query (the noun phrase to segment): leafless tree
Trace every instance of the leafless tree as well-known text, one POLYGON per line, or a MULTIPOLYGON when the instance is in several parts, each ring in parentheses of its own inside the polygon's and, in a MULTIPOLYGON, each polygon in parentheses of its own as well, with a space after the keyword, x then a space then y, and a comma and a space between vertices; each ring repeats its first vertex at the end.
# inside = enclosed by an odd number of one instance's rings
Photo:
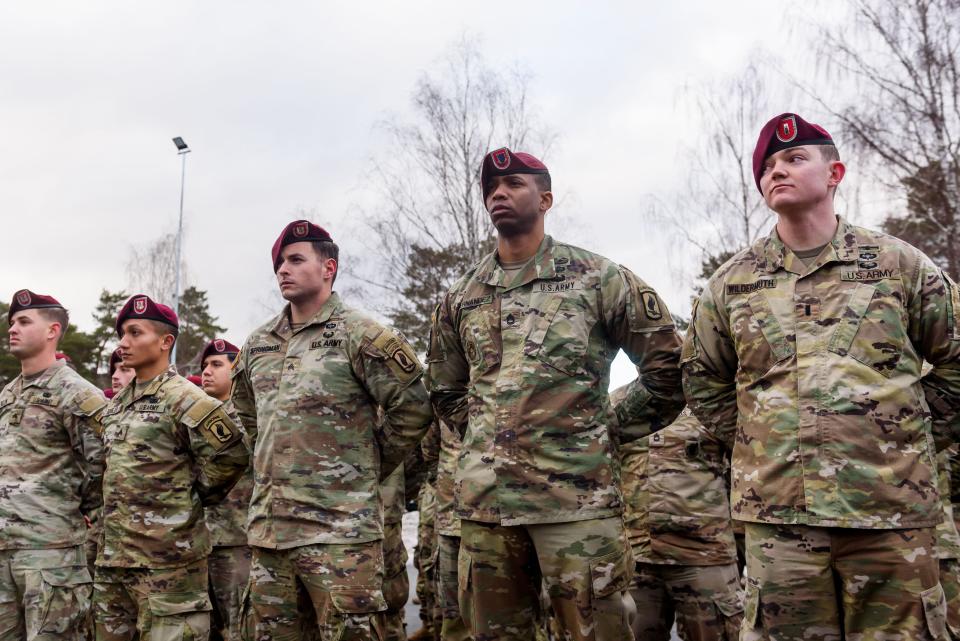
POLYGON ((385 312, 423 350, 431 311, 452 281, 493 247, 493 230, 483 204, 478 182, 481 159, 488 151, 502 146, 528 150, 542 156, 548 155, 554 136, 542 126, 530 103, 530 76, 520 68, 497 69, 486 63, 477 40, 465 36, 449 49, 438 68, 423 74, 412 93, 413 118, 393 118, 380 123, 389 142, 385 150, 373 159, 370 181, 377 189, 378 203, 372 210, 363 212, 368 225, 367 246, 374 259, 365 269, 345 268, 348 273, 380 291, 390 301, 385 312))
MULTIPOLYGON (((172 305, 175 297, 176 280, 176 233, 165 233, 155 240, 141 246, 131 246, 127 263, 128 289, 133 293, 143 293, 160 302, 172 305)), ((181 292, 187 288, 187 277, 186 262, 181 261, 181 292)))
POLYGON ((813 90, 811 85, 797 84, 840 122, 843 137, 871 161, 872 174, 884 186, 906 196, 906 209, 889 216, 883 226, 907 236, 955 276, 960 276, 960 219, 956 208, 960 205, 960 64, 957 57, 960 46, 960 0, 856 0, 850 3, 848 20, 818 28, 814 34, 822 64, 820 74, 834 83, 846 81, 850 90, 843 100, 836 101, 813 90))
POLYGON ((742 73, 717 81, 706 82, 687 87, 680 96, 681 102, 690 107, 698 134, 696 142, 680 151, 682 171, 687 175, 686 185, 677 193, 652 197, 649 204, 649 216, 670 231, 675 249, 685 253, 692 249, 699 254, 699 279, 708 278, 715 269, 738 250, 750 244, 769 229, 772 217, 755 185, 752 170, 752 154, 758 132, 769 115, 768 100, 769 91, 757 66, 750 63, 742 73))

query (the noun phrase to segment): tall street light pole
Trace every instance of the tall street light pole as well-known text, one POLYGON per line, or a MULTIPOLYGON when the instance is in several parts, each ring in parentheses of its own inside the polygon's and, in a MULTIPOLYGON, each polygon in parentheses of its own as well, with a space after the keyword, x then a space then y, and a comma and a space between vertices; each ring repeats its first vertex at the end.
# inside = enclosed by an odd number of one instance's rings
MULTIPOLYGON (((175 268, 176 274, 174 302, 174 311, 179 318, 179 309, 181 294, 181 260, 183 225, 183 211, 185 176, 185 166, 186 156, 191 150, 181 137, 174 137, 173 141, 181 158, 181 182, 178 231, 176 239, 176 264, 175 268)), ((176 342, 171 353, 171 360, 176 367, 176 342)))

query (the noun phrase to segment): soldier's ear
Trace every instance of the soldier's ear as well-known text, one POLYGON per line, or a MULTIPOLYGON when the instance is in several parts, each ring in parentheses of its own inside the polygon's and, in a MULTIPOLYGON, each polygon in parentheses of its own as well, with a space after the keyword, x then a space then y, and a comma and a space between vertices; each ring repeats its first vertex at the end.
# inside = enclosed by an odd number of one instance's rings
POLYGON ((553 201, 553 196, 552 191, 544 191, 540 193, 540 205, 539 209, 541 213, 545 213, 552 207, 553 201))

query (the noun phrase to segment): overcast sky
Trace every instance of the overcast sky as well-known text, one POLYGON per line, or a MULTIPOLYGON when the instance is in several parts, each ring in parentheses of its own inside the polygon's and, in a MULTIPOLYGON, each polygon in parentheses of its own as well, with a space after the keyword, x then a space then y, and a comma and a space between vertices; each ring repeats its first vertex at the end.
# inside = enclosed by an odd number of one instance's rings
POLYGON ((181 169, 171 137, 183 136, 193 150, 187 160, 185 212, 188 234, 184 249, 192 283, 208 291, 212 308, 236 343, 269 315, 263 306, 273 286, 269 250, 279 230, 301 210, 315 211, 344 247, 344 261, 356 244, 338 235, 365 196, 364 163, 384 145, 375 123, 392 114, 407 114, 416 78, 436 65, 448 47, 466 32, 480 37, 485 58, 492 64, 520 64, 533 74, 532 98, 543 119, 559 135, 548 161, 557 191, 567 197, 557 214, 569 235, 561 237, 624 263, 661 291, 673 311, 689 314, 687 285, 672 277, 664 232, 650 229, 641 218, 643 195, 678 187, 684 170, 677 158, 678 145, 697 137, 697 123, 676 103, 681 85, 737 71, 757 46, 783 53, 786 3, 764 1, 608 2, 271 2, 222 1, 145 3, 85 1, 3 3, 0 9, 0 121, 5 149, 0 158, 0 200, 4 226, 0 295, 6 300, 20 287, 55 295, 69 308, 76 323, 87 330, 100 288, 123 289, 129 284, 125 268, 130 246, 147 242, 176 227, 181 169))

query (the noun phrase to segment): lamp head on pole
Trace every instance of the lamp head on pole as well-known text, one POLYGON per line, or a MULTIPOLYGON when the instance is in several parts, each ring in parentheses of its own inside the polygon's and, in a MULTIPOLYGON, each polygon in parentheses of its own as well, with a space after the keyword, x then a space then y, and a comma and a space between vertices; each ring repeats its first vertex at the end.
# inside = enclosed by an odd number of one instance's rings
POLYGON ((188 153, 191 151, 188 146, 184 141, 182 137, 175 137, 172 139, 178 150, 178 154, 183 154, 188 153))

